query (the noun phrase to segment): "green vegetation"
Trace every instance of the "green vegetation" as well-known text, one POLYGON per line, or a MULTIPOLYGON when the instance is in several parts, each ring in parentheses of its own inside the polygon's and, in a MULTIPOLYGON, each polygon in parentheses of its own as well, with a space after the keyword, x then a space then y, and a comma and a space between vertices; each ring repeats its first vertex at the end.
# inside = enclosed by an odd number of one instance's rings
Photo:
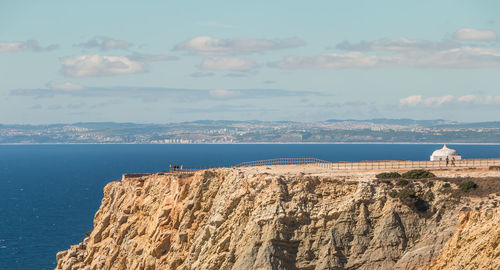
POLYGON ((384 173, 377 174, 376 177, 378 179, 390 179, 399 178, 402 176, 399 173, 395 172, 382 172, 384 173))
POLYGON ((435 177, 435 175, 429 171, 420 169, 415 169, 417 170, 411 170, 402 174, 403 179, 404 178, 411 179, 419 179, 435 177))
POLYGON ((402 179, 398 181, 398 185, 400 186, 404 186, 408 185, 409 181, 404 179, 402 179))
POLYGON ((391 185, 392 187, 392 183, 391 180, 386 179, 382 179, 384 180, 381 180, 381 182, 387 184, 387 185, 391 185))
POLYGON ((500 194, 500 184, 499 177, 492 177, 482 177, 478 178, 474 177, 467 177, 445 178, 437 179, 439 180, 443 180, 446 182, 441 183, 439 191, 440 193, 449 194, 449 201, 453 203, 459 203, 462 197, 487 197, 491 194, 500 194))
POLYGON ((404 203, 409 204, 413 203, 416 198, 417 198, 416 193, 413 189, 410 189, 407 188, 400 190, 398 194, 398 198, 404 203))
POLYGON ((435 196, 434 197, 434 193, 433 192, 429 190, 429 191, 426 192, 422 197, 423 200, 428 201, 433 201, 435 196))
POLYGON ((399 198, 401 202, 415 209, 420 212, 424 212, 428 210, 429 209, 429 205, 428 201, 430 201, 434 199, 434 194, 432 194, 432 192, 428 194, 429 193, 424 194, 423 198, 417 195, 415 191, 416 190, 414 190, 410 188, 403 188, 405 189, 401 189, 398 193, 396 190, 392 190, 389 194, 391 197, 395 198, 399 198))
POLYGON ((460 187, 462 191, 467 193, 468 192, 473 189, 479 188, 478 187, 478 186, 475 182, 471 181, 468 181, 466 182, 460 186, 460 187))

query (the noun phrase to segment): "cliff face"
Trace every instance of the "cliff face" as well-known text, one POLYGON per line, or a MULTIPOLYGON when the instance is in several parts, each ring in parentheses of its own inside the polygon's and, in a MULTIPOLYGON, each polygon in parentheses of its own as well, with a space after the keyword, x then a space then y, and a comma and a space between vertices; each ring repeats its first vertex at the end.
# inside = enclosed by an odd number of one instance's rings
POLYGON ((487 219, 485 214, 463 214, 457 231, 458 212, 463 206, 448 192, 443 192, 443 181, 413 182, 409 186, 418 194, 425 194, 424 210, 414 200, 406 201, 387 194, 404 188, 388 183, 315 175, 259 173, 243 169, 222 169, 214 171, 204 171, 185 177, 156 174, 112 182, 105 187, 102 204, 95 216, 93 232, 83 242, 57 254, 57 269, 414 269, 426 265, 432 269, 441 269, 450 264, 461 265, 466 258, 451 260, 446 258, 461 256, 471 241, 477 246, 488 246, 483 256, 493 258, 498 266, 498 225, 495 230, 496 238, 486 242, 479 239, 486 232, 467 228, 480 227, 483 219, 494 227, 498 222, 498 217, 487 219), (445 242, 447 246, 439 257, 445 242))
POLYGON ((460 212, 459 227, 457 231, 444 247, 439 257, 424 269, 434 270, 441 269, 500 269, 500 211, 496 210, 460 212))

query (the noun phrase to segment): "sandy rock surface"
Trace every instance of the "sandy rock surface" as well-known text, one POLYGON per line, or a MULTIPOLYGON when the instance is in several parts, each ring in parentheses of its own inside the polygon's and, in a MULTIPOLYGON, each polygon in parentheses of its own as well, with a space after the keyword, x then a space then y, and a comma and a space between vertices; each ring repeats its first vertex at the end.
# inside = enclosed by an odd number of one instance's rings
MULTIPOLYGON (((498 225, 499 217, 494 194, 487 198, 456 198, 444 188, 444 180, 424 181, 411 181, 408 187, 399 187, 396 181, 375 181, 376 171, 333 171, 311 166, 277 166, 268 167, 208 170, 181 176, 156 174, 111 182, 105 188, 101 207, 95 216, 93 232, 83 242, 57 254, 57 269, 296 269, 416 269, 423 266, 429 269, 460 269, 469 261, 487 269, 499 266, 498 225), (417 210, 414 204, 389 195, 390 191, 399 191, 409 187, 418 194, 432 194, 432 199, 427 198, 425 211, 417 210), (481 250, 480 256, 466 255, 467 245, 472 245, 475 250, 481 250)), ((500 172, 468 170, 435 171, 437 176, 500 177, 500 172)), ((451 190, 458 188, 452 184, 451 190)))

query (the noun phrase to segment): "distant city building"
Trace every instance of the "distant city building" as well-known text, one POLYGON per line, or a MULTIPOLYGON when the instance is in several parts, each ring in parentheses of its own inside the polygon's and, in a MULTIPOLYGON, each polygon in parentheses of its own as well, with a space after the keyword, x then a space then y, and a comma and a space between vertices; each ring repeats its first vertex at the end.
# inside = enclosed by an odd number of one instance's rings
POLYGON ((461 155, 458 154, 456 150, 448 148, 445 144, 442 148, 434 151, 430 157, 430 160, 433 161, 446 160, 448 157, 448 160, 461 160, 461 155))

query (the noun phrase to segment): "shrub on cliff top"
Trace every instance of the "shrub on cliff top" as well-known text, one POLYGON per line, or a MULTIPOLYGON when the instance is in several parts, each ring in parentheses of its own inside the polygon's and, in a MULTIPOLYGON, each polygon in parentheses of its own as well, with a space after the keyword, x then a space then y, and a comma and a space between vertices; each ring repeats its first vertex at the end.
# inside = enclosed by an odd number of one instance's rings
POLYGON ((409 181, 404 179, 402 179, 398 181, 398 185, 400 186, 404 186, 408 185, 409 181))
POLYGON ((411 170, 402 174, 403 179, 404 178, 411 179, 419 179, 435 177, 436 176, 432 173, 426 170, 418 169, 414 170, 411 170))
POLYGON ((402 176, 399 173, 395 172, 384 172, 376 175, 376 178, 379 179, 390 179, 399 178, 402 176))
MULTIPOLYGON (((400 190, 397 195, 397 196, 401 201, 403 203, 414 208, 415 209, 420 212, 424 212, 428 210, 429 208, 429 202, 424 199, 426 198, 422 198, 416 194, 415 190, 409 188, 405 188, 405 189, 400 190)), ((423 197, 428 197, 427 199, 433 200, 433 193, 432 195, 432 199, 430 194, 423 195, 425 196, 423 197)))
POLYGON ((468 181, 466 182, 459 187, 461 188, 463 192, 469 192, 470 190, 478 188, 478 185, 474 182, 472 181, 468 181))
POLYGON ((407 203, 413 203, 416 198, 417 198, 416 193, 413 189, 410 189, 406 188, 401 190, 400 190, 398 194, 399 200, 400 198, 402 202, 407 203))

